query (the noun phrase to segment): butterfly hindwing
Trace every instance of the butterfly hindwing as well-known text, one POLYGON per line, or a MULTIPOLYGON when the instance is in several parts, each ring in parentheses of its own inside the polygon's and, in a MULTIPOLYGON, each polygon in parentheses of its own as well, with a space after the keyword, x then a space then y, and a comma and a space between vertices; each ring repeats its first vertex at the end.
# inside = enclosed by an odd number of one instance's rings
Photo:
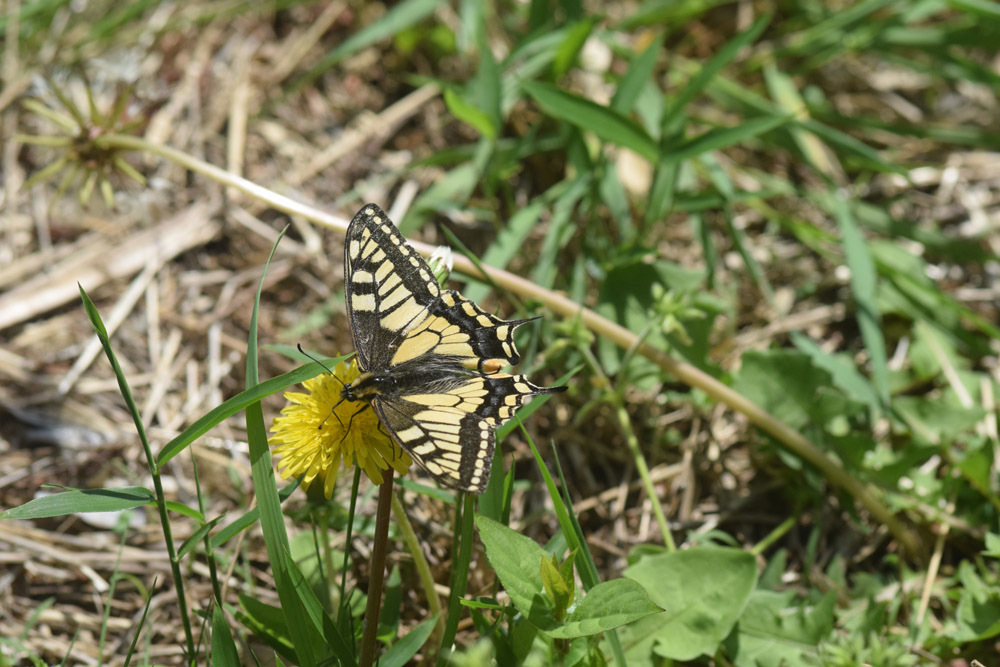
POLYGON ((455 380, 452 386, 445 391, 439 387, 430 393, 420 393, 421 387, 405 387, 395 394, 378 396, 372 402, 381 421, 390 431, 397 442, 443 485, 481 494, 488 482, 495 443, 494 429, 510 419, 517 408, 531 395, 561 391, 562 387, 544 388, 533 384, 523 376, 498 373, 494 375, 479 375, 455 380))
POLYGON ((519 359, 513 340, 513 333, 516 327, 531 320, 504 321, 484 311, 455 291, 444 291, 431 304, 425 314, 415 321, 400 344, 396 347, 389 363, 391 367, 403 365, 423 357, 447 356, 458 358, 459 363, 468 370, 490 373, 495 373, 505 366, 518 363, 519 359))

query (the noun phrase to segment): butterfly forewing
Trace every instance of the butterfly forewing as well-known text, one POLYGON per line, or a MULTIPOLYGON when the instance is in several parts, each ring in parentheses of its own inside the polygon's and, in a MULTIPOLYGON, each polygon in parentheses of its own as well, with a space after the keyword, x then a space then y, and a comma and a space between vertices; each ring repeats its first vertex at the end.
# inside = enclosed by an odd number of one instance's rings
POLYGON ((353 338, 362 367, 367 370, 388 368, 393 355, 405 339, 407 330, 426 315, 429 307, 437 300, 441 290, 425 260, 410 247, 383 211, 375 204, 368 204, 355 215, 348 229, 345 248, 345 280, 348 310, 353 338))
POLYGON ((369 400, 392 437, 439 482, 450 487, 481 494, 488 482, 495 441, 493 429, 508 420, 529 395, 562 391, 565 387, 543 388, 530 383, 524 376, 501 373, 499 369, 520 360, 513 342, 513 329, 529 320, 504 321, 488 313, 454 291, 441 291, 427 263, 409 246, 379 206, 370 203, 362 208, 349 225, 345 250, 345 280, 349 320, 360 364, 377 391, 343 394, 352 400, 369 400))

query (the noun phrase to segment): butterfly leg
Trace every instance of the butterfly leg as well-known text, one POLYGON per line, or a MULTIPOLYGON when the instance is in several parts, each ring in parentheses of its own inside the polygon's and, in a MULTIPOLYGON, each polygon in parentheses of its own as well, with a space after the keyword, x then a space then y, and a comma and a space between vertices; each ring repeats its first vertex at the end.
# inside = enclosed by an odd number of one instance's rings
MULTIPOLYGON (((367 401, 363 401, 363 405, 356 411, 352 414, 349 420, 348 424, 346 428, 344 428, 344 433, 341 439, 341 443, 345 439, 347 435, 350 431, 351 426, 355 417, 363 412, 367 409, 371 407, 371 403, 367 401)), ((379 422, 379 426, 381 425, 379 422)))
POLYGON ((318 429, 322 429, 328 419, 331 415, 335 417, 342 428, 344 428, 344 426, 338 415, 335 413, 336 409, 346 398, 341 398, 331 409, 329 413, 321 422, 318 426, 318 429))

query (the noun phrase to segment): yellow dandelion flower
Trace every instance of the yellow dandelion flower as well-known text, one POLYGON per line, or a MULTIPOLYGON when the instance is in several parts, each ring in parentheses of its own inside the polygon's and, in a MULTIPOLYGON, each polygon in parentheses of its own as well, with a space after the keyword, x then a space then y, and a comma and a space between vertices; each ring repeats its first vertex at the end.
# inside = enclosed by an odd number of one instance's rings
POLYGON ((302 383, 309 393, 285 392, 285 398, 290 402, 273 421, 271 430, 274 455, 280 456, 279 468, 282 479, 302 475, 303 486, 307 488, 318 478, 322 479, 324 495, 330 499, 342 463, 358 465, 375 485, 383 482, 382 471, 391 467, 402 475, 413 462, 379 427, 378 417, 370 407, 361 411, 359 402, 340 401, 343 386, 353 381, 360 373, 354 359, 348 363, 342 363, 333 368, 333 374, 324 374, 302 383))

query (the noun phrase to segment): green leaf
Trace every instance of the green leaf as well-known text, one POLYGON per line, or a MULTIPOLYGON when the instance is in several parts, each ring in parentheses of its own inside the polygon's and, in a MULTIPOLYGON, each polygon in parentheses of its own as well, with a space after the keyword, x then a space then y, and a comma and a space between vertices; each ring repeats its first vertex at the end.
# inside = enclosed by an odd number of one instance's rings
POLYGON ((301 603, 307 616, 316 630, 322 633, 327 648, 331 649, 338 660, 338 664, 347 667, 353 667, 356 663, 353 651, 354 647, 348 643, 330 616, 326 611, 300 569, 292 558, 286 552, 286 559, 290 581, 295 590, 296 596, 301 603))
POLYGON ((597 17, 590 17, 571 26, 568 31, 565 38, 556 51, 553 61, 553 75, 559 77, 567 73, 575 62, 580 51, 584 45, 598 19, 597 17))
POLYGON ((154 502, 155 498, 151 491, 142 487, 121 487, 105 489, 81 489, 68 491, 34 499, 22 505, 0 513, 0 519, 31 519, 61 516, 79 512, 109 512, 130 509, 154 502))
POLYGON ((554 617, 560 620, 564 616, 575 592, 575 587, 572 580, 567 584, 561 575, 557 559, 553 554, 551 559, 543 558, 540 564, 540 576, 547 595, 554 606, 554 617))
POLYGON ((829 636, 833 629, 833 612, 837 593, 832 591, 821 598, 815 605, 793 603, 794 593, 757 590, 751 595, 735 630, 725 641, 725 651, 737 667, 781 667, 785 665, 816 664, 818 644, 829 636))
MULTIPOLYGON (((240 517, 231 523, 227 525, 209 540, 209 548, 213 550, 218 548, 224 544, 230 539, 243 530, 257 522, 259 518, 259 508, 255 506, 253 509, 247 511, 240 517)), ((299 487, 300 479, 294 479, 279 492, 279 502, 284 503, 294 490, 299 487)))
POLYGON ((251 630, 256 638, 261 640, 287 660, 294 663, 296 659, 296 654, 292 641, 289 636, 286 620, 281 608, 260 601, 252 596, 240 593, 238 599, 243 611, 236 611, 235 615, 241 623, 251 630))
POLYGON ((790 116, 782 116, 765 116, 747 120, 734 127, 715 128, 675 146, 667 146, 664 150, 663 163, 676 163, 684 161, 710 151, 720 150, 738 144, 787 124, 793 120, 790 116))
POLYGON ((866 377, 859 372, 852 358, 846 353, 834 354, 828 353, 815 342, 804 334, 797 332, 791 332, 790 337, 795 346, 801 351, 808 354, 814 365, 830 374, 833 384, 840 389, 851 399, 863 403, 871 409, 881 409, 880 399, 866 377))
MULTIPOLYGON (((528 205, 522 208, 512 215, 503 229, 481 259, 482 263, 493 267, 504 268, 511 259, 520 253, 529 235, 539 219, 546 206, 546 200, 544 196, 540 196, 528 205)), ((473 302, 480 302, 489 292, 489 287, 483 283, 476 283, 463 290, 463 296, 473 302)))
POLYGON ((633 622, 661 611, 661 607, 654 603, 642 585, 630 579, 623 578, 600 583, 591 589, 567 617, 563 625, 545 632, 550 636, 556 638, 571 638, 595 635, 633 622))
POLYGON ((872 372, 873 384, 883 404, 887 406, 889 401, 888 364, 884 338, 882 333, 881 316, 876 299, 877 279, 874 262, 854 217, 843 196, 834 198, 835 206, 834 211, 839 225, 847 263, 851 274, 851 288, 857 308, 857 318, 862 338, 869 353, 872 372))
POLYGON ((951 7, 979 15, 986 19, 996 21, 1000 21, 1000 5, 988 0, 946 0, 951 7))
POLYGON ((448 87, 444 92, 444 100, 450 112, 459 120, 471 126, 488 139, 493 140, 497 138, 498 130, 489 114, 470 104, 448 87))
POLYGON ((852 412, 859 406, 851 403, 831 386, 831 378, 825 370, 816 366, 808 356, 796 351, 783 350, 755 351, 751 350, 742 355, 742 365, 734 380, 733 388, 792 428, 802 428, 809 424, 823 425, 831 418, 852 412))
MULTIPOLYGON (((260 523, 281 606, 297 660, 304 667, 317 664, 317 654, 322 651, 323 642, 315 626, 307 621, 307 614, 295 576, 290 570, 293 566, 288 556, 289 544, 277 490, 274 468, 260 401, 251 401, 245 408, 247 436, 251 462, 251 474, 260 514, 260 523)), ((272 249, 256 292, 249 327, 246 366, 246 382, 249 391, 259 390, 257 343, 259 306, 266 270, 283 235, 283 229, 272 249)))
POLYGON ((435 614, 414 628, 390 647, 378 660, 379 667, 404 667, 423 646, 431 635, 439 615, 435 614))
POLYGON ((212 665, 224 667, 239 667, 241 664, 235 643, 223 611, 219 606, 215 606, 212 615, 212 665))
POLYGON ((633 59, 627 71, 619 83, 610 104, 611 108, 620 114, 627 114, 631 112, 635 103, 644 87, 651 79, 655 65, 663 47, 664 35, 660 34, 650 43, 644 51, 633 59))
POLYGON ((756 563, 752 554, 738 549, 714 547, 697 547, 644 558, 626 570, 625 575, 642 585, 652 602, 665 611, 634 623, 622 631, 628 655, 647 655, 651 649, 656 655, 677 660, 691 660, 701 655, 713 655, 724 638, 729 634, 742 613, 756 581, 756 563))
POLYGON ((1000 558, 1000 534, 991 532, 986 534, 985 541, 985 548, 982 553, 985 556, 996 558, 1000 558))
POLYGON ((206 523, 188 537, 177 551, 177 559, 180 560, 198 544, 211 529, 223 519, 226 515, 221 515, 210 522, 206 523))
POLYGON ((539 544, 530 538, 519 534, 500 523, 482 516, 477 516, 476 521, 488 560, 517 609, 536 626, 544 630, 555 627, 556 623, 551 605, 544 593, 544 586, 539 573, 539 563, 548 556, 539 544))
POLYGON ((628 148, 652 162, 658 161, 659 149, 655 141, 643 128, 619 112, 553 86, 523 79, 519 84, 541 107, 544 112, 554 117, 593 133, 605 141, 628 148))

